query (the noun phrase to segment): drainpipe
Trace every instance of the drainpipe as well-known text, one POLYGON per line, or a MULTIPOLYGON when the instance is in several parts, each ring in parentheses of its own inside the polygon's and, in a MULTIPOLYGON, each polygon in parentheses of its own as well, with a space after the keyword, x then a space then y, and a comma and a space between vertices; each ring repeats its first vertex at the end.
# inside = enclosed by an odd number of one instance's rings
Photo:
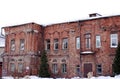
POLYGON ((78 22, 79 32, 80 42, 80 49, 79 53, 80 57, 80 73, 81 71, 80 76, 83 77, 82 67, 82 63, 81 52, 82 48, 81 47, 82 46, 81 43, 81 25, 79 20, 78 22))

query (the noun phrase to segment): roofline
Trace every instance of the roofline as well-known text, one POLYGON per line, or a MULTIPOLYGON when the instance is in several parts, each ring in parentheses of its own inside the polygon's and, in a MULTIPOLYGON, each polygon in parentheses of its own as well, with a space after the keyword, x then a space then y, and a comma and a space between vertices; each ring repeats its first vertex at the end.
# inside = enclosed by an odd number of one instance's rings
POLYGON ((36 24, 38 23, 33 22, 21 24, 17 25, 9 26, 2 27, 2 29, 7 28, 5 27, 10 27, 10 28, 14 27, 21 26, 29 24, 35 24, 45 27, 53 25, 65 24, 66 23, 72 23, 86 21, 94 20, 98 19, 107 18, 120 16, 120 14, 116 14, 118 15, 112 15, 104 16, 90 17, 82 19, 71 21, 62 22, 58 23, 60 22, 56 23, 52 23, 47 25, 36 24))
POLYGON ((66 22, 57 23, 53 24, 55 23, 46 25, 47 26, 56 25, 68 23, 73 23, 78 22, 87 21, 99 19, 106 18, 115 17, 120 16, 120 13, 119 15, 115 15, 103 16, 91 17, 78 20, 66 22))
POLYGON ((28 23, 21 24, 10 26, 1 27, 4 28, 2 29, 9 27, 11 28, 14 27, 22 26, 30 24, 36 24, 42 26, 44 26, 39 24, 38 24, 34 22, 30 22, 28 23))
POLYGON ((100 19, 107 18, 120 16, 120 13, 119 15, 115 15, 103 16, 91 17, 87 19, 78 20, 80 21, 84 21, 91 20, 100 19))

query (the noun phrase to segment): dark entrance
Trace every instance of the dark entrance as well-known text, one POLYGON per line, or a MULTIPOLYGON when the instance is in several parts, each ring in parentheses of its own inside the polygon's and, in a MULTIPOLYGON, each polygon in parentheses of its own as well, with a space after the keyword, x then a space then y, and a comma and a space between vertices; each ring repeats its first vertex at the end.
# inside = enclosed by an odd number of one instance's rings
POLYGON ((0 62, 0 77, 2 77, 2 62, 0 62))
POLYGON ((84 66, 84 77, 87 77, 88 72, 92 72, 92 64, 90 63, 85 63, 84 66))

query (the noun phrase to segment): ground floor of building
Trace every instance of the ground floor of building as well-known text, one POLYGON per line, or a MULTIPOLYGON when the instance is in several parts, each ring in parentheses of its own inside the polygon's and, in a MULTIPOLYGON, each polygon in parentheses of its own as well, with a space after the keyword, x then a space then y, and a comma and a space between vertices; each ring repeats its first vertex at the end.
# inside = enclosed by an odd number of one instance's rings
MULTIPOLYGON (((95 55, 91 54, 89 56, 89 54, 87 55, 82 55, 77 59, 79 60, 75 59, 71 60, 69 56, 65 56, 53 57, 48 58, 49 70, 51 74, 52 77, 75 77, 73 76, 87 77, 87 74, 90 72, 92 72, 94 76, 107 75, 112 75, 112 62, 113 64, 111 57, 106 55, 107 56, 102 58, 98 57, 98 59, 95 55)), ((8 75, 17 76, 34 75, 38 75, 40 65, 39 63, 40 57, 38 57, 34 55, 27 55, 25 56, 6 56, 5 55, 4 60, 2 64, 0 64, 0 75, 7 76, 5 75, 10 76, 8 75)))

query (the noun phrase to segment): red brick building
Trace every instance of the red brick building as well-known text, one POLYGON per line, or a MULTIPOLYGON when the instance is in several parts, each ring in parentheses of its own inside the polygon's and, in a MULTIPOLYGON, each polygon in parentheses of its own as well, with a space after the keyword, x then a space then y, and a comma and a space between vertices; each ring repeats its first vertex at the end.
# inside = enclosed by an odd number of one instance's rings
POLYGON ((36 24, 37 23, 31 23, 20 25, 5 27, 2 28, 6 30, 5 31, 6 41, 5 50, 3 58, 3 68, 6 72, 5 76, 6 75, 16 75, 23 76, 27 74, 32 75, 36 75, 38 74, 39 64, 39 60, 41 52, 45 49, 47 53, 50 70, 53 77, 65 77, 82 76, 86 77, 88 72, 93 72, 94 76, 103 75, 112 75, 112 66, 116 47, 117 47, 120 36, 120 15, 115 15, 117 16, 110 16, 102 17, 102 16, 98 18, 97 17, 81 20, 70 22, 61 23, 44 26, 36 24))
POLYGON ((7 27, 3 28, 5 29, 6 44, 5 45, 5 52, 3 56, 3 70, 6 72, 2 75, 13 75, 24 76, 26 74, 38 74, 39 56, 40 52, 43 48, 43 35, 42 37, 43 29, 42 31, 43 27, 40 25, 32 23, 28 23, 28 24, 19 25, 17 26, 7 27))

